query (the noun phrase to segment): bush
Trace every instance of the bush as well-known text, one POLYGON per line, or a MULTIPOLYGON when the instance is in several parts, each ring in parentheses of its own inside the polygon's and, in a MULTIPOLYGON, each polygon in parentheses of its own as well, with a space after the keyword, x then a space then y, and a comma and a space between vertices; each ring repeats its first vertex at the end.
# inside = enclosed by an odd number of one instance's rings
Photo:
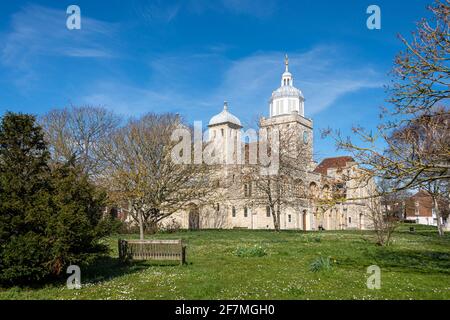
POLYGON ((332 263, 330 257, 325 258, 321 256, 318 258, 310 264, 310 271, 314 272, 327 271, 332 269, 332 263))
POLYGON ((98 242, 111 231, 111 219, 103 219, 102 210, 105 204, 105 194, 97 190, 80 171, 71 163, 63 165, 53 164, 51 169, 49 163, 49 153, 40 127, 35 125, 35 117, 28 115, 6 113, 0 124, 0 283, 11 285, 40 281, 49 277, 60 275, 69 264, 83 265, 107 252, 107 247, 98 242))
POLYGON ((159 226, 158 231, 158 232, 163 233, 175 233, 181 230, 181 224, 174 219, 173 218, 168 222, 159 226))
POLYGON ((255 245, 252 247, 238 247, 234 252, 236 256, 241 257, 261 257, 267 255, 266 249, 264 248, 260 245, 255 245))

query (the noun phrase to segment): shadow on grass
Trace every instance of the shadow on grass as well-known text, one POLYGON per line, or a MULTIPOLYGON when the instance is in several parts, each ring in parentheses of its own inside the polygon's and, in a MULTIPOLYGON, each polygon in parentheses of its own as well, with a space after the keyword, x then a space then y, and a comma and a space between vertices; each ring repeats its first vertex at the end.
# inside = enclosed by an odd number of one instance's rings
MULTIPOLYGON (((81 270, 81 283, 86 284, 88 283, 93 284, 136 273, 151 267, 175 267, 173 266, 183 267, 178 263, 159 261, 134 261, 127 263, 123 263, 116 257, 107 256, 99 258, 94 262, 89 265, 84 266, 80 266, 81 270)), ((17 288, 24 289, 41 289, 51 287, 60 287, 65 285, 70 274, 62 273, 59 277, 55 278, 45 279, 39 282, 24 284, 18 284, 9 286, 1 287, 0 288, 5 289, 17 288)))
MULTIPOLYGON (((366 251, 364 254, 364 260, 367 267, 370 265, 376 265, 383 269, 383 268, 398 272, 403 271, 416 273, 437 274, 446 274, 450 275, 450 256, 449 252, 420 250, 402 250, 387 248, 377 248, 376 250, 366 251)), ((339 265, 346 267, 353 267, 357 268, 361 267, 361 259, 346 258, 340 261, 339 265)))
POLYGON ((162 261, 134 261, 127 263, 122 263, 118 258, 108 257, 100 259, 96 262, 82 270, 82 282, 87 283, 95 283, 135 273, 153 267, 183 267, 178 262, 162 261))

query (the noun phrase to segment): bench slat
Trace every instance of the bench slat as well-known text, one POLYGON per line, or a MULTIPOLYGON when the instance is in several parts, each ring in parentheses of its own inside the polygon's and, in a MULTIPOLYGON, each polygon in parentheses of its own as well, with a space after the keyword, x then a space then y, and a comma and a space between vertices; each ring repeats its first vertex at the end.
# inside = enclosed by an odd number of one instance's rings
POLYGON ((119 258, 124 261, 129 259, 140 260, 176 260, 185 263, 185 247, 183 244, 182 240, 119 240, 118 247, 119 245, 119 258))

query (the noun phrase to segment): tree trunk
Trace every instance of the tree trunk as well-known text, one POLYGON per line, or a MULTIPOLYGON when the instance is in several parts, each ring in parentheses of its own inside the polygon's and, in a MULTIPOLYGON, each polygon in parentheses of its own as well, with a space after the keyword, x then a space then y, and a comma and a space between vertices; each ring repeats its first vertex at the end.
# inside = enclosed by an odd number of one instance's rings
POLYGON ((437 220, 437 225, 439 236, 444 236, 444 231, 442 223, 439 209, 438 204, 437 197, 434 195, 432 196, 433 200, 433 205, 435 212, 437 220))
POLYGON ((279 229, 279 221, 277 219, 276 214, 274 211, 272 214, 274 224, 274 228, 277 232, 279 229))
POLYGON ((280 211, 280 207, 278 204, 277 208, 277 212, 276 213, 278 225, 276 230, 279 231, 281 230, 281 226, 280 215, 281 217, 280 211))
POLYGON ((141 210, 139 212, 139 222, 140 236, 140 240, 144 240, 144 223, 143 214, 141 210))
POLYGON ((279 211, 275 210, 275 206, 270 206, 272 214, 274 225, 274 229, 277 231, 281 230, 280 229, 280 222, 278 217, 277 214, 277 212, 279 211))

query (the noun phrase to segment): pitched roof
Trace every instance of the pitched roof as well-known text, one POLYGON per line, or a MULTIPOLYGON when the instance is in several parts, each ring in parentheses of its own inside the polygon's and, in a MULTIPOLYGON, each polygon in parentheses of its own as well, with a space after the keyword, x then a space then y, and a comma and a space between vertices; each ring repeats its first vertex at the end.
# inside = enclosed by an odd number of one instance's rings
POLYGON ((341 157, 327 158, 323 160, 322 161, 315 169, 314 171, 315 173, 319 173, 323 175, 327 175, 327 172, 329 168, 344 168, 348 162, 354 162, 353 158, 349 156, 343 156, 341 157))
POLYGON ((421 190, 419 191, 410 198, 425 197, 431 197, 429 193, 428 192, 424 190, 421 190))

